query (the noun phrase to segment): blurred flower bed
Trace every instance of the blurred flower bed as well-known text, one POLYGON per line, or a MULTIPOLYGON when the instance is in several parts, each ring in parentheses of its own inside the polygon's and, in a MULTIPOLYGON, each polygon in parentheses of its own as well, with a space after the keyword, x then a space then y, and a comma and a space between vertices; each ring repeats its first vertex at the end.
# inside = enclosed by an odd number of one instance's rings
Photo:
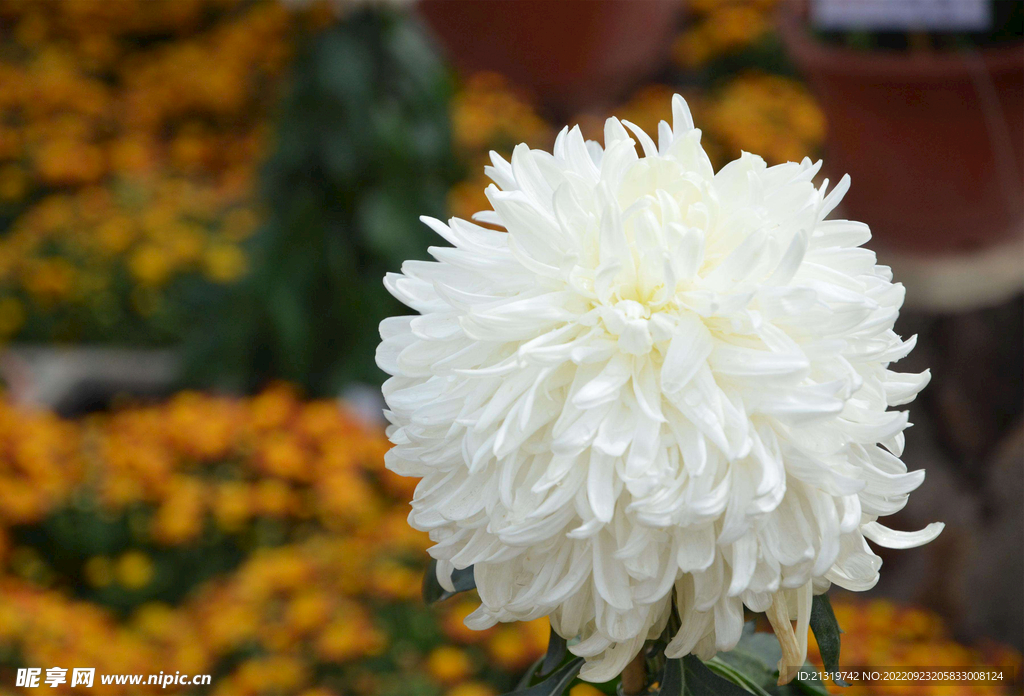
POLYGON ((487 694, 502 689, 545 648, 549 629, 544 621, 474 634, 460 623, 471 607, 464 601, 450 601, 437 611, 423 607, 420 590, 426 538, 405 524, 410 484, 382 468, 387 439, 332 401, 303 401, 283 385, 241 401, 184 392, 163 405, 138 407, 76 421, 0 404, 0 665, 89 665, 101 672, 180 671, 215 674, 213 693, 487 694))
MULTIPOLYGON (((547 646, 546 620, 473 632, 461 624, 475 602, 464 596, 427 608, 419 597, 427 538, 405 524, 412 485, 382 468, 387 439, 336 401, 304 401, 287 386, 277 386, 245 400, 182 393, 165 403, 72 420, 0 403, 0 675, 18 666, 95 666, 100 673, 213 673, 212 694, 352 694, 407 696, 489 696, 508 690, 518 676, 547 646)), ((952 642, 936 615, 883 602, 838 603, 835 610, 843 628, 843 662, 852 665, 1020 666, 1020 655, 992 646, 980 652, 952 642)), ((900 687, 905 694, 994 694, 992 689, 909 684, 900 687)), ((887 686, 845 690, 850 696, 897 693, 887 686)), ((591 696, 611 690, 579 684, 571 696, 591 696)), ((97 692, 124 693, 127 687, 95 686, 97 692)))
MULTIPOLYGON (((792 75, 772 28, 771 16, 779 0, 697 0, 687 3, 688 21, 673 45, 673 63, 663 81, 639 87, 626 101, 603 113, 584 112, 569 121, 579 123, 586 138, 601 140, 604 120, 609 112, 635 123, 649 133, 656 133, 659 120, 671 120, 670 106, 672 93, 682 92, 704 132, 702 142, 716 169, 746 150, 760 153, 770 165, 817 155, 825 137, 825 119, 811 93, 792 75)), ((482 173, 491 149, 507 157, 516 143, 525 142, 534 147, 550 147, 559 126, 544 119, 542 111, 526 91, 507 82, 501 75, 484 73, 469 76, 455 97, 452 112, 455 145, 471 176, 451 189, 448 202, 453 215, 465 217, 489 207, 483 192, 489 181, 482 173)))
POLYGON ((0 3, 0 260, 0 339, 122 342, 142 345, 174 341, 181 333, 181 297, 203 283, 228 284, 246 271, 245 257, 239 244, 253 232, 259 219, 253 194, 254 174, 268 143, 268 122, 291 51, 291 37, 299 20, 310 20, 278 3, 237 0, 124 0, 112 3, 89 0, 7 1, 0 3))
MULTIPOLYGON (((122 343, 132 345, 176 344, 188 321, 184 307, 208 302, 216 287, 237 281, 248 269, 246 241, 264 218, 255 176, 271 148, 273 122, 300 28, 321 27, 333 17, 331 5, 312 3, 297 7, 271 0, 128 0, 115 4, 86 0, 0 1, 0 97, 0 340, 122 343)), ((643 87, 614 111, 653 132, 666 113, 670 92, 684 91, 705 131, 706 146, 717 167, 744 149, 759 151, 772 163, 815 154, 823 138, 824 119, 801 83, 777 73, 779 51, 770 32, 773 0, 698 0, 689 4, 690 20, 673 47, 674 63, 664 82, 643 87)), ((485 207, 483 165, 491 148, 507 155, 516 142, 549 147, 556 130, 530 98, 495 74, 469 75, 451 105, 455 147, 468 178, 450 189, 451 214, 467 216, 485 207)), ((577 117, 588 137, 599 137, 604 113, 581 113, 577 117)))
MULTIPOLYGON (((963 645, 952 639, 940 616, 925 609, 898 605, 883 599, 868 600, 841 593, 832 600, 836 618, 842 630, 841 665, 862 668, 888 668, 894 670, 919 671, 925 668, 932 669, 987 666, 1009 668, 1013 672, 1006 682, 989 684, 908 682, 856 683, 847 688, 841 688, 829 683, 829 692, 851 696, 989 696, 1018 693, 1022 662, 1021 654, 1008 647, 991 643, 973 647, 963 645)), ((822 665, 817 644, 810 634, 808 659, 816 665, 822 665)))

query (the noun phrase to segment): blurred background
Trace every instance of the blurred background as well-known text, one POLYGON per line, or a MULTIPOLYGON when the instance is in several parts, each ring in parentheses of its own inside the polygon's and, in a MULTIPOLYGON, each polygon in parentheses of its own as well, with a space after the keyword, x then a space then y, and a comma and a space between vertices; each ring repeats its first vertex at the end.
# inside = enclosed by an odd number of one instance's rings
MULTIPOLYGON (((822 156, 832 181, 849 171, 854 183, 840 214, 870 223, 878 256, 908 288, 898 331, 920 336, 906 370, 933 369, 933 382, 913 406, 905 461, 929 476, 892 526, 910 529, 941 518, 947 531, 925 549, 887 554, 881 584, 866 595, 836 595, 846 665, 1011 665, 1020 679, 1024 634, 1024 419, 1024 51, 1022 2, 1007 0, 423 0, 412 2, 261 0, 2 0, 0 4, 0 633, 0 694, 13 692, 17 667, 92 666, 102 673, 209 672, 214 682, 196 693, 409 696, 491 696, 504 692, 547 646, 546 620, 472 633, 461 624, 472 598, 423 607, 419 587, 428 541, 404 523, 414 482, 386 473, 374 349, 379 319, 402 310, 383 290, 381 276, 436 242, 417 216, 468 216, 485 207, 483 165, 491 148, 507 156, 517 142, 548 149, 562 124, 577 123, 594 139, 611 112, 655 132, 676 91, 686 95, 716 168, 748 149, 773 163, 822 156)), ((1020 693, 1013 689, 905 683, 902 694, 1020 693)), ((572 696, 614 693, 608 686, 576 685, 572 696)), ((891 685, 848 688, 847 695, 892 693, 891 685)))

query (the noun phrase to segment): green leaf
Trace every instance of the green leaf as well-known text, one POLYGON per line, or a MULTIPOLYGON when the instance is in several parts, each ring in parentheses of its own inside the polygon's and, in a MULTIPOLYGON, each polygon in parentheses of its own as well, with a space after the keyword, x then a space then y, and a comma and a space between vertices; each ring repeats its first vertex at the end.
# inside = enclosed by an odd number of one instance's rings
MULTIPOLYGON (((798 679, 794 679, 790 686, 791 690, 811 696, 830 696, 823 680, 811 680, 805 681, 798 679)), ((813 672, 818 672, 817 667, 807 662, 803 668, 804 671, 813 672)))
POLYGON ((472 566, 461 570, 457 569, 453 571, 451 577, 455 589, 454 593, 442 587, 437 579, 436 570, 437 561, 432 558, 424 575, 422 590, 425 603, 430 604, 448 599, 458 593, 475 589, 475 582, 472 566))
POLYGON ((752 669, 748 671, 744 670, 724 661, 717 656, 706 663, 710 670, 734 683, 738 684, 757 696, 772 696, 761 684, 766 677, 770 679, 770 673, 760 665, 760 661, 751 659, 748 664, 752 669))
POLYGON ((662 675, 659 696, 682 696, 683 690, 683 659, 667 659, 665 665, 662 675))
MULTIPOLYGON (((810 620, 810 626, 817 642, 826 671, 834 671, 839 669, 840 643, 841 630, 836 619, 827 594, 821 594, 813 598, 810 620)), ((850 685, 842 680, 837 678, 836 684, 844 687, 850 685)))
POLYGON ((756 694, 766 693, 775 696, 790 693, 777 685, 778 673, 776 665, 781 657, 781 648, 776 637, 768 633, 757 633, 746 629, 734 650, 719 653, 707 664, 711 669, 731 679, 756 694))
POLYGON ((547 651, 540 671, 540 676, 546 676, 552 672, 561 663, 567 652, 567 641, 551 629, 547 651))
POLYGON ((542 656, 536 659, 518 681, 514 691, 519 691, 528 688, 535 674, 545 658, 542 656))
POLYGON ((719 654, 725 661, 729 662, 733 656, 746 656, 759 661, 770 671, 776 670, 778 663, 782 656, 780 643, 773 633, 745 633, 734 650, 719 654))
MULTIPOLYGON (((777 686, 778 672, 776 666, 781 657, 781 648, 776 637, 770 633, 759 633, 745 629, 740 641, 732 651, 718 653, 707 665, 714 671, 726 676, 759 696, 795 696, 802 694, 809 696, 828 696, 827 687, 820 681, 812 680, 802 681, 796 678, 788 685, 777 686)), ((817 672, 818 668, 807 662, 802 669, 807 672, 817 672)))
POLYGON ((718 653, 712 661, 719 662, 735 670, 748 675, 763 675, 765 680, 772 680, 772 674, 776 673, 776 667, 774 663, 770 664, 758 656, 747 652, 740 645, 728 652, 718 653))
POLYGON ((691 654, 683 658, 685 692, 686 696, 749 696, 749 692, 745 689, 711 671, 697 656, 691 654))
POLYGON ((582 667, 584 662, 583 658, 574 658, 554 673, 551 677, 540 683, 526 689, 519 689, 506 695, 508 696, 560 696, 574 679, 582 667))

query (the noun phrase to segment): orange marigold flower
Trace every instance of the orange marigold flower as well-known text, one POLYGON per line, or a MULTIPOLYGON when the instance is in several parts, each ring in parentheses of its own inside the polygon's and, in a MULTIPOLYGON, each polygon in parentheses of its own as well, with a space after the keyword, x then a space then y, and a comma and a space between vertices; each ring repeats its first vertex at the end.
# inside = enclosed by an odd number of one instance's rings
POLYGON ((521 669, 530 664, 537 656, 537 651, 523 639, 522 635, 513 625, 502 625, 495 628, 494 634, 488 638, 486 645, 488 653, 494 663, 507 670, 511 671, 521 669))
POLYGON ((489 685, 481 682, 467 682, 455 686, 446 692, 446 696, 497 696, 497 691, 489 685))
POLYGON ((461 681, 468 677, 474 670, 472 661, 464 651, 458 648, 449 646, 441 646, 433 650, 426 659, 426 671, 435 679, 443 684, 453 684, 461 681))

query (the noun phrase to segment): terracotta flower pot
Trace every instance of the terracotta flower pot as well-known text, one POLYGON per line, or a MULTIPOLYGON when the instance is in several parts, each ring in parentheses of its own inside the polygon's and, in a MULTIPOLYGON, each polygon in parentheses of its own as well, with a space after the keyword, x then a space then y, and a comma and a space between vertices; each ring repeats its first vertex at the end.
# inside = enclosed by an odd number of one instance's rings
POLYGON ((937 53, 866 52, 823 44, 809 35, 796 3, 783 3, 781 30, 791 56, 813 86, 828 120, 826 167, 834 174, 850 173, 853 185, 843 204, 850 217, 868 222, 881 245, 901 250, 926 253, 956 252, 986 246, 1024 229, 1024 44, 980 50, 974 53, 937 53))
POLYGON ((532 89, 548 107, 563 116, 583 108, 607 105, 665 61, 683 3, 676 0, 420 0, 419 11, 457 67, 466 71, 488 70, 502 73, 516 84, 532 89))

